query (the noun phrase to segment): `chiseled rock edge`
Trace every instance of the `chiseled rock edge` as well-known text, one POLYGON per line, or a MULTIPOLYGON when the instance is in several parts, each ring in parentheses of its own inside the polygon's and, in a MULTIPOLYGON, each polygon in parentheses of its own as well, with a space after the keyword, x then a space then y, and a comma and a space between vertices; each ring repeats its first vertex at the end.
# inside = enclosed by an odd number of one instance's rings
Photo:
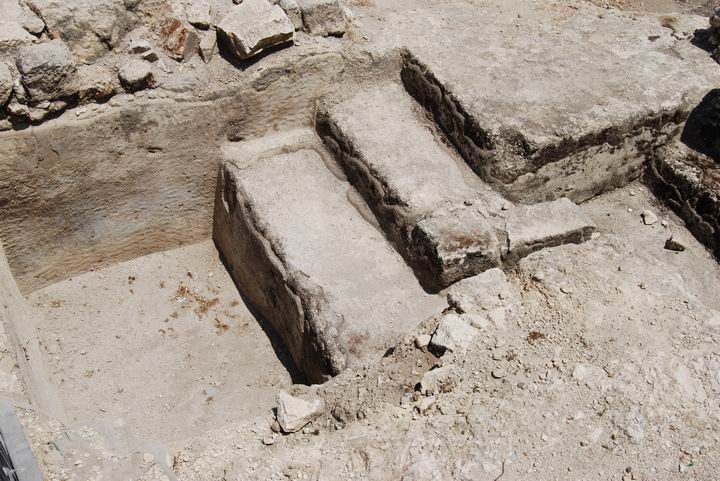
POLYGON ((710 249, 720 261, 720 191, 713 190, 709 184, 704 169, 708 171, 714 170, 720 177, 720 167, 709 158, 701 154, 696 153, 680 144, 676 144, 658 150, 646 167, 645 180, 655 195, 659 198, 686 222, 686 226, 696 238, 710 249))
POLYGON ((337 339, 337 323, 342 321, 342 317, 335 316, 327 302, 322 288, 314 284, 301 272, 294 272, 291 267, 285 264, 283 254, 274 244, 273 239, 261 230, 255 214, 253 203, 243 191, 236 179, 233 165, 228 163, 220 167, 215 206, 213 237, 235 282, 241 286, 243 294, 282 337, 296 365, 312 383, 321 383, 340 373, 346 365, 346 357, 337 339), (239 251, 249 253, 238 256, 239 251))
POLYGON ((432 72, 407 50, 403 52, 404 61, 400 76, 406 89, 431 115, 464 159, 483 180, 492 184, 511 200, 526 203, 533 203, 567 197, 576 202, 581 202, 607 191, 627 184, 641 176, 643 163, 651 156, 653 149, 667 143, 671 133, 686 119, 689 112, 688 106, 684 105, 651 114, 577 138, 568 138, 541 148, 531 144, 518 130, 497 134, 483 128, 468 112, 452 92, 436 78, 432 72), (597 175, 594 180, 587 170, 597 175))
POLYGON ((461 221, 467 209, 461 205, 451 206, 439 212, 432 212, 421 218, 411 214, 405 201, 383 183, 362 159, 362 153, 355 147, 352 135, 341 130, 331 117, 325 104, 321 104, 316 113, 316 128, 326 147, 343 167, 349 181, 362 195, 378 219, 385 233, 414 271, 421 282, 428 289, 439 290, 464 277, 476 274, 488 268, 497 266, 500 261, 500 247, 494 231, 483 219, 477 219, 475 232, 468 230, 467 245, 459 245, 456 239, 452 239, 453 230, 447 231, 440 228, 445 219, 436 218, 447 215, 447 226, 453 225, 461 221), (476 234, 472 239, 470 234, 476 234))

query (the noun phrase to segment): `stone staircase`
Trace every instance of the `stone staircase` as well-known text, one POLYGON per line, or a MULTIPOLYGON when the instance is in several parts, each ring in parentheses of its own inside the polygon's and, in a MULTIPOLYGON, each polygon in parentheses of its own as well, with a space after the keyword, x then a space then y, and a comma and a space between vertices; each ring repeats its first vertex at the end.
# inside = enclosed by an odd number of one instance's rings
POLYGON ((352 95, 323 98, 316 113, 316 132, 298 131, 225 145, 215 206, 214 237, 239 288, 252 306, 274 326, 286 343, 297 365, 310 381, 318 382, 381 355, 402 334, 448 306, 442 297, 427 292, 437 292, 459 280, 495 267, 510 267, 522 257, 544 247, 587 240, 595 227, 570 199, 562 199, 530 205, 514 205, 483 182, 451 147, 400 83, 389 81, 354 91, 352 95))

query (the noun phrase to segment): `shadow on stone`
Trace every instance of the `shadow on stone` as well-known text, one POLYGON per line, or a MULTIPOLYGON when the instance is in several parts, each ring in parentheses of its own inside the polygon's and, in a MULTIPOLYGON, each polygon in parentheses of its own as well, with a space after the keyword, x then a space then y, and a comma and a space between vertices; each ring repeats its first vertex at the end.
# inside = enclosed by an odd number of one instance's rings
POLYGON ((711 158, 716 162, 720 162, 720 89, 714 89, 707 94, 702 100, 699 105, 692 110, 687 120, 681 136, 681 140, 686 146, 711 158))

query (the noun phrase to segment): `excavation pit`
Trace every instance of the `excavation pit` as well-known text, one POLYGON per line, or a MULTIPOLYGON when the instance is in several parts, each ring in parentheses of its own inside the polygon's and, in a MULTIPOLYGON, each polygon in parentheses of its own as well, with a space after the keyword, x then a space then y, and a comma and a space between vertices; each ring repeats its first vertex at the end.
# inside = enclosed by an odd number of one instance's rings
POLYGON ((145 438, 169 443, 266 414, 274 407, 276 392, 299 380, 281 341, 265 323, 252 315, 227 272, 212 241, 208 241, 144 256, 58 282, 29 294, 28 299, 39 321, 37 328, 52 380, 68 415, 73 422, 115 425, 145 438))

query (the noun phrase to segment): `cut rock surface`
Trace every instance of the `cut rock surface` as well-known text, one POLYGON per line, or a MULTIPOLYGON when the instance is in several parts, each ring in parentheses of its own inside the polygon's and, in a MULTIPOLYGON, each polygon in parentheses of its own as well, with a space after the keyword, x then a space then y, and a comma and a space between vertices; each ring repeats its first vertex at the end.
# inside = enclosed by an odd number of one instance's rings
POLYGON ((447 285, 458 279, 497 265, 501 250, 492 225, 477 209, 463 205, 466 200, 473 199, 493 210, 499 211, 503 200, 480 182, 465 166, 440 144, 420 115, 418 107, 400 85, 384 83, 373 87, 361 87, 362 91, 348 98, 328 99, 318 114, 318 132, 348 174, 349 179, 362 194, 379 219, 388 236, 396 242, 421 272, 429 272, 428 284, 447 285))
POLYGON ((273 325, 285 341, 296 363, 311 380, 321 380, 366 360, 379 357, 387 348, 387 343, 441 310, 445 304, 440 298, 426 294, 419 285, 412 272, 384 238, 347 200, 348 185, 335 177, 326 167, 316 150, 302 149, 286 154, 276 155, 242 168, 227 163, 223 168, 216 206, 214 237, 229 264, 232 274, 248 298, 273 325))
POLYGON ((293 433, 298 431, 318 417, 323 414, 325 407, 324 401, 318 397, 313 397, 305 399, 291 395, 283 389, 278 393, 277 400, 278 404, 277 409, 277 420, 282 430, 287 433, 293 433))
POLYGON ((596 226, 589 217, 582 212, 580 208, 567 198, 562 198, 555 201, 540 203, 528 206, 519 206, 509 210, 506 219, 506 226, 509 251, 508 258, 516 260, 540 249, 568 243, 581 243, 589 239, 596 226))
POLYGON ((288 18, 283 9, 276 5, 272 5, 266 0, 244 0, 241 4, 233 8, 229 14, 223 18, 217 28, 221 39, 230 52, 240 59, 248 59, 264 50, 293 40, 295 28, 288 18))

